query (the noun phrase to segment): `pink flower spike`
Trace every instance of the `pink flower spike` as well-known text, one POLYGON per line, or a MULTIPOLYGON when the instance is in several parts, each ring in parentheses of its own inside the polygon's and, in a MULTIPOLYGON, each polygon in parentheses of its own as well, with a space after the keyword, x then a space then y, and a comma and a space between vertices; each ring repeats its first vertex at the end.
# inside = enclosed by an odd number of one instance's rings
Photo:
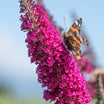
POLYGON ((63 43, 60 37, 60 35, 49 20, 48 15, 47 17, 46 11, 43 6, 36 5, 32 0, 20 0, 20 3, 21 13, 25 13, 21 16, 22 25, 21 26, 21 30, 23 31, 27 31, 27 37, 26 41, 28 50, 28 55, 31 59, 32 64, 33 62, 38 65, 37 68, 36 72, 38 75, 38 80, 41 84, 42 82, 42 87, 46 87, 48 89, 44 90, 44 96, 43 98, 47 101, 54 101, 55 103, 56 104, 90 104, 91 100, 91 98, 89 94, 86 89, 85 82, 85 80, 83 76, 80 72, 75 61, 73 60, 71 55, 66 48, 63 43))

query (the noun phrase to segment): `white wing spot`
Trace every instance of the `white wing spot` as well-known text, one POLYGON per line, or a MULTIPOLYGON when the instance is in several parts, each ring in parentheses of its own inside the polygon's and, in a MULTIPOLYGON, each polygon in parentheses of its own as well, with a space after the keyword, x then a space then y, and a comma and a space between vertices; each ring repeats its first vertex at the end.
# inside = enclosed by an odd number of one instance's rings
POLYGON ((80 36, 81 43, 83 40, 80 36))
POLYGON ((75 24, 78 25, 78 23, 79 22, 75 21, 75 24))

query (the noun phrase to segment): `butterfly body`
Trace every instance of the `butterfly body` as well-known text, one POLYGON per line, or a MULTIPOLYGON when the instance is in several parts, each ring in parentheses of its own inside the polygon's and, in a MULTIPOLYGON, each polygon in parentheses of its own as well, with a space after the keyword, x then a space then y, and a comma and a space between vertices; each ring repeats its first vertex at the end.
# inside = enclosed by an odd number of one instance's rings
POLYGON ((86 45, 89 45, 89 43, 86 39, 79 36, 80 34, 80 30, 82 22, 82 21, 81 17, 80 19, 76 20, 70 28, 68 32, 66 34, 64 31, 63 36, 63 40, 68 50, 71 51, 74 56, 76 56, 79 60, 81 57, 80 58, 81 51, 80 49, 81 47, 83 41, 86 45))

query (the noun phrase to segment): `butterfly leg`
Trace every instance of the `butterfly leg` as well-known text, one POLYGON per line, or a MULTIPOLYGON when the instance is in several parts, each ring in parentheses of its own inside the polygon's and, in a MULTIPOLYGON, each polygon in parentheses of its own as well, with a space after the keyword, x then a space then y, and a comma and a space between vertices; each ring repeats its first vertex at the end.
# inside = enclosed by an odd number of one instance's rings
POLYGON ((80 57, 81 51, 79 47, 73 47, 75 48, 71 51, 74 56, 76 56, 77 59, 81 59, 81 55, 80 57))
POLYGON ((74 56, 76 56, 77 59, 81 59, 81 58, 80 54, 76 51, 71 51, 74 56))
POLYGON ((73 50, 71 51, 74 56, 77 56, 77 52, 73 50))
POLYGON ((81 53, 80 47, 76 47, 76 50, 80 55, 81 53))

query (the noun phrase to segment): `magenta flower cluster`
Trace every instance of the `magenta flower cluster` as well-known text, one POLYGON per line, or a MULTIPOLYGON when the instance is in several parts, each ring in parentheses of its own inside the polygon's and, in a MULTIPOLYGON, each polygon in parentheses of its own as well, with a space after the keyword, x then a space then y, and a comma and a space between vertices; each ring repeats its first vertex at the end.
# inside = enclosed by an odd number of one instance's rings
POLYGON ((90 74, 93 70, 93 69, 89 60, 85 58, 84 59, 84 55, 81 55, 81 59, 80 60, 75 57, 73 59, 77 62, 78 66, 79 67, 81 72, 86 73, 84 74, 89 73, 90 74))
POLYGON ((21 30, 23 31, 27 31, 27 37, 26 41, 28 50, 28 55, 31 59, 32 64, 34 61, 38 66, 36 72, 38 75, 38 80, 41 84, 42 82, 42 87, 46 87, 47 89, 44 90, 44 99, 47 101, 55 101, 55 104, 91 104, 91 98, 85 86, 85 79, 83 75, 83 73, 82 75, 77 67, 77 65, 72 58, 71 54, 69 52, 66 48, 61 39, 59 34, 54 27, 51 22, 50 22, 45 10, 42 6, 37 5, 31 0, 20 0, 21 13, 26 13, 23 15, 21 15, 21 19, 20 20, 22 21, 21 30))
POLYGON ((86 84, 86 88, 88 89, 88 93, 89 92, 91 97, 94 98, 96 97, 96 82, 94 81, 87 81, 86 84), (92 89, 93 89, 93 90, 92 91, 92 89))

